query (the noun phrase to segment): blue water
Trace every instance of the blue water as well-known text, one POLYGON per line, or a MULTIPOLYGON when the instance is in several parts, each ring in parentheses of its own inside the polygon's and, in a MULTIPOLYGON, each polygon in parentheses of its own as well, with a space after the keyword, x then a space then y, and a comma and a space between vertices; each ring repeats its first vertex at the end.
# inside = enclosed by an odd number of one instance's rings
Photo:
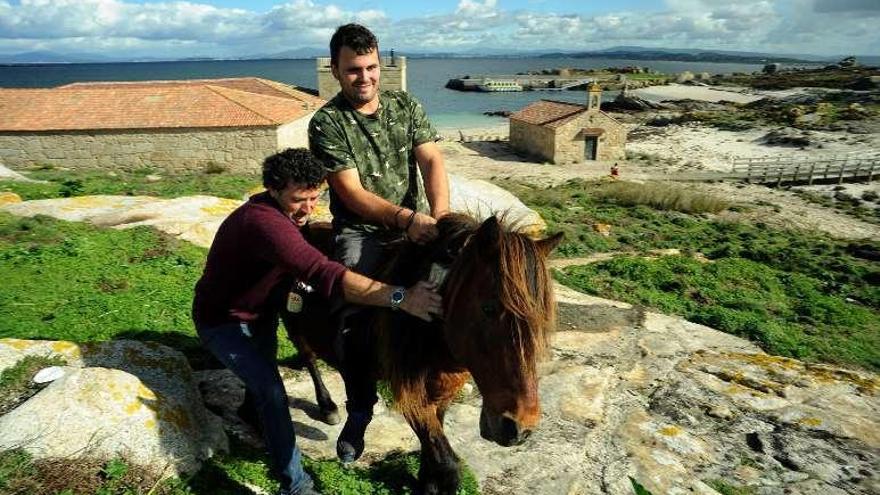
MULTIPOLYGON (((594 68, 637 65, 651 68, 661 73, 675 73, 684 71, 717 73, 750 72, 760 70, 761 66, 747 64, 675 62, 671 61, 640 61, 616 59, 575 59, 565 58, 549 59, 527 58, 520 59, 457 58, 453 59, 408 59, 408 90, 422 102, 431 119, 438 128, 474 127, 504 123, 505 119, 484 116, 481 112, 503 110, 515 111, 536 100, 551 99, 580 103, 586 99, 582 91, 491 93, 461 92, 443 88, 448 79, 466 75, 507 74, 558 67, 594 68)), ((32 66, 0 66, 0 87, 50 87, 79 81, 150 80, 257 76, 299 86, 317 88, 316 64, 314 60, 249 60, 245 61, 192 61, 170 62, 93 64, 63 64, 32 66)))

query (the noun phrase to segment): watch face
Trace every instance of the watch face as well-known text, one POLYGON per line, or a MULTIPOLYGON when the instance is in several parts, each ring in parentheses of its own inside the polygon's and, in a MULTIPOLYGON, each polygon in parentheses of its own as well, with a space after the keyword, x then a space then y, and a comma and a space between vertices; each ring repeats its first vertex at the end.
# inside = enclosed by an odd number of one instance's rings
POLYGON ((396 289, 392 292, 391 297, 392 301, 396 302, 397 303, 401 302, 404 298, 404 291, 400 289, 396 289))

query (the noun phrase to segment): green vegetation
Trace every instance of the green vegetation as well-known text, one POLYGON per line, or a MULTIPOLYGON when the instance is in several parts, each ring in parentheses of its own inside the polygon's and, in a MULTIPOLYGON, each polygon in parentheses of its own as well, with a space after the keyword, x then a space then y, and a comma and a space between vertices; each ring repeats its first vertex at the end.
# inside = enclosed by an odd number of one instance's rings
POLYGON ((810 276, 775 269, 765 264, 740 258, 722 258, 710 263, 683 256, 667 256, 653 261, 638 257, 622 257, 592 265, 569 268, 557 276, 561 282, 589 293, 631 302, 658 309, 661 313, 682 315, 688 319, 757 342, 770 353, 812 361, 853 363, 880 370, 880 319, 877 311, 847 301, 838 295, 825 293, 822 282, 810 276))
MULTIPOLYGON (((199 472, 189 477, 160 480, 158 476, 122 458, 116 458, 104 463, 90 458, 55 460, 36 460, 20 449, 0 451, 0 493, 29 495, 248 495, 254 492, 248 487, 256 487, 274 494, 279 488, 278 483, 270 478, 266 455, 250 447, 233 443, 231 453, 209 459, 199 472)), ((410 495, 414 492, 419 463, 418 454, 391 454, 368 469, 343 467, 338 461, 303 460, 305 469, 313 478, 318 489, 323 493, 343 495, 410 495)), ((475 495, 479 493, 475 477, 465 468, 459 495, 475 495)))
POLYGON ((838 191, 831 194, 825 194, 813 191, 798 189, 791 190, 801 198, 809 202, 836 209, 842 212, 856 217, 864 221, 876 224, 880 224, 880 202, 875 192, 871 191, 867 191, 859 197, 852 196, 842 191, 838 191))
POLYGON ((682 187, 669 184, 657 183, 639 184, 621 181, 608 183, 596 191, 597 199, 608 199, 622 206, 628 206, 647 205, 659 210, 669 210, 687 213, 718 213, 730 208, 730 202, 712 195, 693 192, 682 187))
POLYGON ((757 493, 756 490, 750 487, 744 487, 736 485, 720 479, 706 481, 706 484, 722 495, 753 495, 757 493))
MULTIPOLYGON (((750 224, 727 221, 709 213, 685 213, 674 209, 681 203, 652 201, 651 186, 644 186, 645 195, 636 194, 641 185, 618 186, 607 182, 572 181, 561 186, 540 189, 509 182, 504 184, 546 219, 549 231, 562 231, 567 234, 556 255, 570 257, 602 252, 620 251, 631 255, 589 266, 569 268, 556 275, 564 283, 585 292, 648 306, 755 340, 768 351, 787 356, 880 369, 880 267, 876 262, 880 246, 877 242, 848 242, 813 233, 777 229, 761 223, 750 224), (646 260, 637 256, 652 250, 679 248, 686 256, 646 260), (593 232, 592 225, 599 223, 612 225, 609 237, 593 232), (690 256, 698 252, 713 262, 701 263, 690 256), (628 192, 619 195, 618 188, 628 192)), ((715 205, 723 203, 702 200, 689 203, 715 205)), ((688 191, 681 188, 676 194, 687 197, 688 191)))
POLYGON ((0 180, 0 191, 8 191, 15 192, 25 200, 91 195, 142 195, 162 197, 177 197, 191 195, 204 194, 240 200, 245 192, 261 186, 261 179, 256 175, 227 173, 217 166, 208 166, 204 172, 177 173, 173 175, 161 174, 149 169, 142 169, 131 172, 81 171, 76 172, 48 167, 26 172, 27 177, 48 182, 38 183, 7 181, 0 180))
POLYGON ((632 477, 629 477, 629 479, 633 488, 635 495, 652 495, 652 493, 646 489, 632 477))
POLYGON ((63 359, 41 356, 27 356, 0 373, 0 416, 11 410, 39 391, 41 387, 32 381, 35 374, 42 369, 51 366, 62 366, 66 364, 63 359))
POLYGON ((840 89, 851 88, 855 89, 859 88, 859 82, 866 77, 880 75, 880 70, 861 67, 853 68, 819 68, 807 70, 784 71, 773 74, 737 74, 721 76, 713 80, 719 84, 730 84, 753 87, 759 89, 784 89, 802 87, 816 87, 840 89))
MULTIPOLYGON (((201 273, 206 251, 143 226, 125 230, 102 229, 82 223, 65 222, 47 217, 19 218, 0 212, 0 271, 5 277, 0 294, 0 338, 46 339, 82 342, 122 338, 158 341, 184 352, 195 369, 218 365, 199 346, 189 315, 193 286, 201 273)), ((209 460, 193 478, 173 479, 156 485, 155 479, 130 464, 123 477, 120 463, 104 465, 91 461, 35 461, 21 451, 0 452, 0 493, 23 494, 181 495, 250 494, 244 483, 272 491, 279 487, 269 476, 264 454, 234 442, 231 453, 209 460)), ((367 469, 348 469, 333 461, 305 460, 305 466, 325 493, 390 495, 413 493, 418 464, 418 455, 394 455, 367 469)), ((8 397, 19 397, 19 387, 5 384, 28 382, 34 373, 26 371, 47 364, 36 360, 9 370, 0 377, 0 404, 8 397)), ((291 362, 297 353, 281 331, 279 359, 291 362)), ((474 476, 465 469, 461 495, 479 494, 474 476)))

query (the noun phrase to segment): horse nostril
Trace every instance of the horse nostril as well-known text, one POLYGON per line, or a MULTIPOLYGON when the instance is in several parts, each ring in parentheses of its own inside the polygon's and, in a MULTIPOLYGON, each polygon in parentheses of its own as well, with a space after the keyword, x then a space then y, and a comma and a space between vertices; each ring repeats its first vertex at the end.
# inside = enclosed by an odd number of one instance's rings
POLYGON ((519 429, 517 422, 507 417, 503 417, 501 423, 501 428, 502 438, 509 441, 516 441, 519 437, 520 434, 519 429))

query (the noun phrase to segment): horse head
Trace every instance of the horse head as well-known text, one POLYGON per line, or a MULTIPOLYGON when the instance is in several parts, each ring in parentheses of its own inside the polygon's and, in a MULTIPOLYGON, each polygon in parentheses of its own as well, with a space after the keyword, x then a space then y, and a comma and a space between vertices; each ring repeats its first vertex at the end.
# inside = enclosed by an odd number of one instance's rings
POLYGON ((445 337, 454 358, 471 373, 483 398, 480 424, 481 436, 504 446, 521 444, 539 423, 540 413, 537 386, 537 365, 548 349, 550 335, 554 327, 556 310, 551 281, 545 262, 549 254, 561 241, 562 233, 543 240, 534 240, 522 233, 506 229, 493 215, 480 224, 464 241, 452 246, 459 251, 449 271, 444 293, 445 337))

